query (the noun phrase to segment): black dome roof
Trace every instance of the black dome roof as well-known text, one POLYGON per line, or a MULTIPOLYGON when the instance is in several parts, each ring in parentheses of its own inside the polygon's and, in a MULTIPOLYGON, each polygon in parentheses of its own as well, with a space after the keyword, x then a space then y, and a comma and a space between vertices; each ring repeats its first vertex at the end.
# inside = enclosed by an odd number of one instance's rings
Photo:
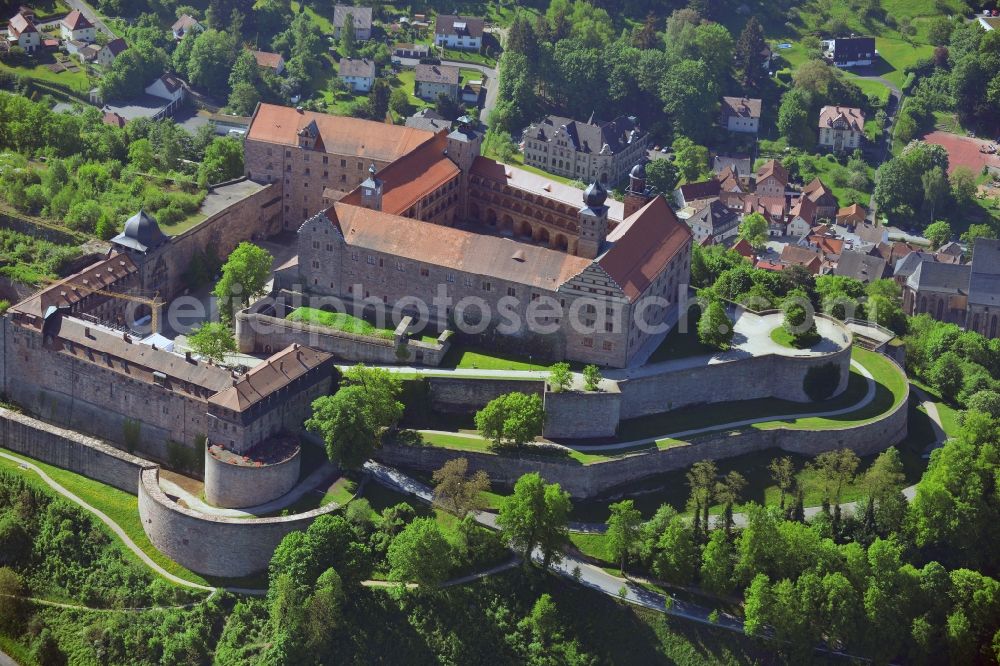
POLYGON ((584 190, 583 197, 585 205, 591 208, 599 208, 603 206, 607 198, 608 193, 605 187, 599 182, 595 181, 584 190))
POLYGON ((630 177, 638 179, 646 179, 646 173, 645 162, 640 162, 633 166, 630 172, 630 177))
POLYGON ((123 232, 114 238, 112 242, 127 246, 143 252, 157 247, 167 240, 167 237, 163 234, 154 218, 143 210, 141 210, 126 221, 123 232))

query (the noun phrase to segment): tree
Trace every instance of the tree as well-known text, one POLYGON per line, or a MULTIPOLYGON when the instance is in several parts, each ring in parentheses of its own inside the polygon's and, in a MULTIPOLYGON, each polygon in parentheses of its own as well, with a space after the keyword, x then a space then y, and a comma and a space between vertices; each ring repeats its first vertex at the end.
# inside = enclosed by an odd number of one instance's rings
POLYGON ((706 63, 701 60, 682 60, 668 69, 661 82, 659 92, 666 112, 670 116, 675 133, 696 139, 705 139, 708 135, 710 124, 703 121, 706 114, 713 114, 718 105, 719 89, 706 63))
POLYGON ((370 430, 380 437, 385 432, 394 428, 403 415, 404 406, 398 399, 402 389, 402 383, 398 377, 384 368, 368 367, 362 364, 357 364, 343 372, 342 381, 345 386, 357 386, 361 392, 363 405, 362 412, 370 430))
POLYGON ((953 351, 949 351, 935 358, 928 374, 928 378, 933 386, 937 389, 943 399, 948 402, 954 403, 963 385, 963 365, 961 357, 953 351))
POLYGON ((231 253, 222 268, 222 277, 213 289, 213 295, 218 301, 218 309, 224 321, 231 322, 236 311, 242 309, 265 294, 266 284, 270 277, 273 258, 267 251, 249 242, 244 241, 231 253))
POLYGON ((666 159, 657 159, 646 165, 646 181, 647 185, 656 192, 668 197, 672 194, 677 185, 679 178, 678 170, 674 163, 666 159))
POLYGON ((249 116, 257 106, 261 99, 260 94, 253 84, 245 82, 239 82, 232 86, 232 89, 228 98, 227 105, 233 114, 244 116, 249 116))
POLYGON ((358 469, 370 458, 380 439, 365 418, 365 392, 360 386, 349 386, 339 389, 333 396, 321 396, 312 403, 312 415, 305 423, 306 430, 320 434, 324 441, 328 458, 342 467, 351 470, 358 469))
POLYGON ((21 597, 25 595, 24 583, 22 578, 15 570, 3 565, 0 569, 0 629, 15 635, 24 619, 24 602, 21 597))
POLYGON ((678 585, 690 584, 699 568, 700 558, 697 543, 692 529, 687 520, 675 513, 670 519, 657 541, 655 555, 652 562, 652 571, 659 578, 678 585))
POLYGON ((717 594, 728 594, 733 588, 734 582, 733 578, 735 553, 728 535, 723 530, 717 530, 712 532, 702 554, 700 577, 703 586, 708 590, 717 594))
POLYGON ((768 468, 775 483, 778 487, 780 496, 779 507, 783 513, 785 510, 785 501, 795 482, 795 470, 793 460, 789 457, 785 456, 780 458, 775 458, 769 463, 768 468))
POLYGON ((371 118, 378 121, 384 121, 388 113, 392 91, 387 81, 383 78, 377 78, 373 84, 369 96, 369 101, 371 118))
POLYGON ((867 493, 873 504, 875 524, 885 535, 900 528, 905 517, 906 509, 906 501, 901 492, 905 482, 905 475, 902 461, 896 447, 891 447, 879 455, 864 475, 864 485, 867 493))
POLYGON ((739 236, 750 244, 756 250, 760 250, 765 245, 768 234, 768 224, 766 219, 760 212, 754 212, 745 216, 739 227, 739 236))
POLYGON ((456 458, 446 462, 443 467, 433 472, 432 479, 435 483, 434 492, 434 501, 461 518, 465 517, 470 511, 478 511, 484 507, 482 494, 490 489, 490 482, 485 470, 479 470, 472 475, 468 475, 468 460, 464 458, 456 458))
POLYGON ((762 27, 755 16, 751 16, 736 42, 735 53, 736 68, 744 85, 755 86, 764 74, 762 53, 766 45, 762 27))
POLYGON ((672 145, 675 155, 675 163, 682 176, 688 181, 695 181, 709 169, 709 155, 707 147, 695 144, 690 138, 684 136, 678 136, 672 145))
POLYGON ((804 348, 813 345, 819 338, 814 318, 808 307, 812 306, 805 292, 793 291, 786 296, 783 305, 784 315, 782 327, 792 339, 794 345, 798 348, 804 348))
POLYGON ((709 511, 715 487, 717 472, 716 464, 709 460, 695 462, 686 474, 687 483, 690 489, 689 503, 695 515, 695 530, 707 535, 709 530, 709 511))
POLYGON ((389 101, 389 108, 393 113, 402 118, 409 116, 412 112, 413 108, 409 99, 409 95, 405 89, 401 88, 397 88, 392 90, 389 101))
POLYGON ((602 378, 600 370, 596 365, 591 364, 584 367, 583 374, 586 391, 597 391, 602 378))
POLYGON ((491 440, 491 446, 496 449, 506 446, 517 447, 532 441, 541 434, 544 421, 544 412, 541 399, 537 394, 529 395, 517 392, 513 392, 501 396, 491 401, 482 409, 477 412, 475 418, 476 426, 484 437, 491 440))
POLYGON ((343 618, 343 608, 345 597, 342 580, 334 568, 329 568, 318 577, 312 593, 305 601, 304 627, 306 651, 312 655, 329 650, 331 636, 341 625, 343 618))
POLYGON ((526 565, 531 559, 531 553, 536 548, 541 549, 543 567, 547 568, 551 562, 561 560, 559 549, 568 540, 567 522, 571 507, 569 496, 558 484, 545 484, 538 472, 522 475, 514 486, 514 493, 501 500, 497 522, 504 540, 521 552, 526 565))
POLYGON ((635 508, 633 500, 625 500, 609 505, 610 515, 606 523, 607 527, 606 536, 607 544, 613 555, 620 564, 620 568, 624 572, 627 559, 637 551, 642 520, 641 513, 635 508))
POLYGON ((432 518, 417 518, 408 524, 392 541, 387 552, 387 559, 390 566, 390 576, 396 580, 415 582, 422 586, 436 586, 445 581, 450 569, 451 549, 437 522, 432 518))
POLYGON ((357 54, 357 43, 354 22, 354 17, 352 13, 348 12, 344 19, 340 37, 340 45, 341 55, 348 58, 354 58, 357 54))
POLYGON ((572 375, 569 363, 563 362, 553 364, 550 368, 549 383, 550 387, 553 392, 561 392, 566 390, 572 385, 572 375))
POLYGON ((794 87, 782 96, 777 122, 777 126, 780 133, 787 138, 789 143, 793 146, 804 148, 812 146, 815 141, 815 137, 810 118, 810 111, 813 103, 811 93, 803 88, 794 87))
POLYGON ((217 184, 241 176, 244 170, 243 149, 240 140, 233 137, 217 137, 207 146, 203 160, 198 171, 199 187, 206 187, 210 184, 217 184))
POLYGON ((232 333, 228 327, 221 323, 206 322, 188 336, 188 341, 192 349, 198 354, 216 363, 220 363, 225 360, 225 355, 237 352, 237 345, 232 333))
POLYGON ((713 299, 710 303, 698 322, 698 333, 699 341, 704 345, 720 349, 728 349, 734 334, 733 324, 721 302, 717 299, 713 299))
POLYGON ((846 448, 837 450, 820 453, 807 465, 807 469, 814 471, 819 477, 823 496, 824 505, 833 504, 835 525, 839 524, 840 512, 840 505, 843 489, 853 479, 859 463, 858 455, 851 449, 846 448))
POLYGON ((716 500, 724 505, 723 524, 724 530, 728 533, 731 529, 733 525, 733 506, 739 500, 742 493, 747 484, 746 480, 742 475, 735 471, 729 471, 720 483, 716 483, 714 494, 716 500))
POLYGON ((951 225, 944 221, 937 221, 925 227, 924 235, 930 241, 932 249, 936 249, 948 242, 952 235, 951 225))
POLYGON ((237 42, 234 36, 226 32, 215 29, 209 29, 200 33, 195 37, 187 64, 187 71, 190 82, 193 86, 210 91, 227 91, 229 87, 229 76, 237 55, 237 42))
POLYGON ((957 204, 961 207, 965 207, 969 206, 973 203, 977 191, 976 176, 968 167, 962 166, 957 166, 949 178, 952 196, 957 204))

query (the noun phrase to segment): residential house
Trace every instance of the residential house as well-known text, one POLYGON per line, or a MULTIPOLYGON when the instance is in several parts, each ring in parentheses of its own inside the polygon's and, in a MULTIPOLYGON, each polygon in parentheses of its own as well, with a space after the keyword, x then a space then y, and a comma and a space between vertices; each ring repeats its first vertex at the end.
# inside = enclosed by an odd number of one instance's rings
POLYGON ((97 63, 106 68, 110 67, 119 54, 127 50, 128 46, 124 39, 118 38, 110 41, 100 49, 96 59, 97 63))
POLYGON ((736 244, 731 249, 741 256, 753 262, 756 260, 757 253, 746 239, 740 238, 736 244))
POLYGON ((936 258, 938 262, 945 263, 958 264, 962 263, 964 255, 964 251, 961 245, 957 242, 951 241, 941 246, 936 253, 936 258))
POLYGON ((523 145, 524 163, 558 175, 586 182, 598 181, 604 184, 614 184, 622 180, 634 165, 646 156, 648 137, 640 128, 638 119, 633 116, 620 116, 611 121, 597 120, 593 115, 585 122, 553 115, 531 125, 523 133, 523 145))
POLYGON ((183 104, 186 94, 186 89, 183 82, 177 77, 172 74, 164 74, 144 89, 146 94, 168 101, 162 112, 165 117, 171 115, 183 104))
POLYGON ((477 51, 481 49, 485 23, 483 18, 448 15, 438 15, 436 21, 434 42, 437 46, 449 49, 472 51, 477 51))
POLYGON ((40 47, 41 43, 40 34, 32 20, 21 11, 8 21, 7 40, 9 46, 18 46, 28 53, 32 53, 40 47))
POLYGON ((867 212, 865 208, 856 203, 850 206, 838 209, 836 215, 836 220, 837 224, 853 230, 859 225, 864 224, 867 216, 867 212))
POLYGON ((1000 29, 1000 17, 995 17, 980 16, 978 19, 980 26, 987 32, 1000 29))
POLYGON ((788 230, 786 218, 787 202, 785 197, 766 196, 762 197, 755 194, 742 196, 742 216, 744 217, 752 213, 760 213, 768 223, 768 236, 773 237, 781 237, 787 235, 788 230))
POLYGON ((854 232, 862 242, 878 245, 888 242, 888 231, 882 224, 863 221, 861 224, 854 227, 854 232))
POLYGON ((184 14, 175 21, 171 28, 172 33, 175 40, 181 40, 186 34, 202 32, 205 27, 189 14, 184 14))
POLYGON ((980 333, 990 338, 1000 337, 1000 240, 979 238, 974 240, 974 250, 972 259, 968 303, 967 328, 980 333))
POLYGON ((971 265, 945 264, 935 261, 924 261, 918 263, 915 270, 907 279, 903 287, 903 309, 906 314, 913 315, 925 313, 940 321, 965 325, 966 321, 971 273, 971 265))
POLYGON ((719 198, 720 192, 720 181, 713 177, 712 180, 690 183, 679 186, 675 192, 675 203, 680 208, 692 207, 698 209, 712 200, 719 198))
POLYGON ((775 272, 784 271, 785 265, 775 261, 762 259, 758 259, 754 265, 755 268, 765 270, 769 270, 775 272))
POLYGON ((107 112, 103 114, 102 120, 103 124, 112 125, 123 129, 127 122, 126 118, 115 112, 107 112))
POLYGON ((340 61, 338 68, 338 76, 354 93, 364 92, 368 92, 374 83, 376 70, 374 61, 366 59, 354 59, 343 57, 340 61))
POLYGON ((815 275, 819 275, 822 264, 822 258, 819 251, 809 247, 805 247, 789 243, 783 247, 780 257, 780 262, 786 266, 799 265, 804 267, 815 275))
POLYGON ((68 54, 78 56, 81 61, 86 62, 91 62, 96 61, 100 53, 101 47, 94 43, 75 40, 71 40, 64 43, 66 50, 68 54))
POLYGON ((459 94, 460 72, 458 66, 419 64, 415 67, 414 84, 414 96, 429 101, 435 101, 443 94, 453 100, 458 100, 459 94))
POLYGON ((860 36, 862 37, 850 36, 828 40, 823 44, 826 48, 825 57, 834 65, 841 68, 847 68, 871 65, 877 57, 875 37, 860 36))
POLYGON ((797 198, 789 211, 789 218, 787 228, 787 234, 794 237, 799 238, 808 234, 816 221, 817 215, 817 204, 811 200, 808 196, 804 195, 797 198))
POLYGON ((722 126, 731 132, 746 133, 757 133, 759 129, 762 103, 761 99, 741 97, 724 97, 722 98, 720 122, 722 126))
POLYGON ((864 134, 865 115, 860 108, 833 106, 824 106, 820 112, 818 125, 819 129, 819 145, 839 152, 861 147, 864 134))
POLYGON ((753 174, 752 161, 749 156, 735 156, 713 155, 711 167, 713 173, 719 174, 728 169, 737 177, 744 191, 749 191, 753 180, 753 174))
POLYGON ((334 38, 339 39, 343 27, 348 15, 352 17, 356 40, 361 41, 368 41, 371 37, 373 13, 372 7, 358 7, 351 5, 338 5, 334 6, 334 18, 333 22, 334 32, 334 38))
POLYGON ((434 109, 429 107, 425 107, 406 119, 405 126, 433 132, 436 133, 444 129, 450 129, 452 123, 434 109))
POLYGON ((692 232, 697 243, 701 243, 707 238, 711 238, 713 243, 721 243, 727 239, 737 235, 740 219, 737 212, 730 209, 717 200, 711 200, 695 213, 685 220, 692 232))
POLYGON ((816 204, 816 217, 826 219, 834 219, 838 209, 838 203, 836 198, 819 178, 815 178, 802 189, 803 195, 807 197, 816 204))
POLYGON ((780 197, 784 198, 789 181, 789 175, 787 170, 778 161, 771 159, 764 163, 758 170, 756 176, 756 194, 761 197, 780 197))
POLYGON ((425 44, 399 43, 394 46, 393 51, 393 56, 399 58, 411 58, 417 59, 429 57, 429 46, 425 44))
POLYGON ((78 10, 72 10, 60 22, 60 28, 61 38, 66 41, 77 41, 90 43, 96 41, 96 27, 78 10))
POLYGON ((268 69, 279 75, 283 74, 285 69, 285 62, 282 55, 277 53, 253 50, 252 52, 259 68, 268 69))
POLYGON ((866 284, 884 278, 887 264, 884 258, 852 250, 842 252, 833 270, 834 275, 849 277, 860 281, 866 284))
POLYGON ((461 89, 461 101, 465 104, 477 104, 480 98, 481 93, 483 89, 483 82, 480 78, 476 80, 471 80, 461 89))

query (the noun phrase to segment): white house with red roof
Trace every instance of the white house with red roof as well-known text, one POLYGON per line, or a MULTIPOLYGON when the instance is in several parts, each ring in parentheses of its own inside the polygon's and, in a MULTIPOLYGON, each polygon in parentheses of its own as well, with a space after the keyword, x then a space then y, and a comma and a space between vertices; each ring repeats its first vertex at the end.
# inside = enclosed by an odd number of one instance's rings
POLYGON ((93 42, 96 38, 96 27, 78 10, 73 10, 60 21, 60 26, 61 38, 66 41, 93 42))
POLYGON ((38 49, 41 43, 39 32, 30 18, 21 11, 9 20, 7 41, 9 46, 17 46, 29 53, 33 52, 38 49))
POLYGON ((106 67, 110 67, 119 54, 127 50, 128 46, 124 39, 117 38, 107 43, 98 53, 96 59, 99 65, 106 67))

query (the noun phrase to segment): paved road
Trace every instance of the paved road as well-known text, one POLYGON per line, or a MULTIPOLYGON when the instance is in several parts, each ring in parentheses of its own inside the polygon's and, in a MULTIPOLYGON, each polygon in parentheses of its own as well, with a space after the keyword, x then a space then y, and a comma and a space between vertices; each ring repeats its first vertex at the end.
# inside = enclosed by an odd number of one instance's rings
POLYGON ((0 651, 0 666, 18 666, 17 662, 16 662, 10 657, 6 654, 0 651))
MULTIPOLYGON (((891 153, 893 132, 897 118, 904 96, 901 90, 889 80, 877 75, 864 75, 858 74, 857 78, 877 82, 887 87, 890 91, 890 95, 885 107, 888 118, 888 126, 883 129, 879 145, 873 147, 875 154, 875 161, 874 165, 876 169, 887 160, 891 153)), ((870 220, 875 220, 877 213, 873 191, 868 206, 870 220)), ((864 68, 858 70, 858 72, 864 72, 864 68)))

